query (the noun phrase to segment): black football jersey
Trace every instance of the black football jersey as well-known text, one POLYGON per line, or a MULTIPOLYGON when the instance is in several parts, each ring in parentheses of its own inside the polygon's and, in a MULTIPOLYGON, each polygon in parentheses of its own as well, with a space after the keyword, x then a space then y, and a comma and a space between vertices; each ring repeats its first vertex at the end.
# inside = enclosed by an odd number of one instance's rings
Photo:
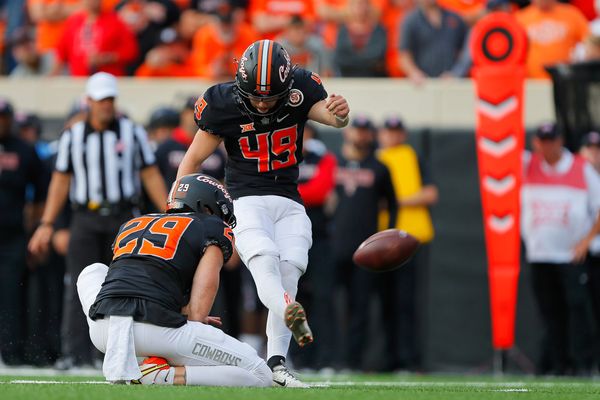
POLYGON ((297 187, 298 165, 302 160, 302 138, 309 111, 314 104, 326 98, 327 94, 318 75, 303 69, 296 69, 294 73, 294 81, 287 104, 272 118, 251 117, 240 105, 236 96, 233 82, 218 84, 211 87, 197 100, 195 112, 196 123, 200 129, 223 138, 228 156, 225 178, 228 189, 234 198, 252 195, 279 195, 301 202, 297 187))
POLYGON ((225 261, 229 259, 233 250, 233 231, 221 219, 215 216, 190 213, 180 214, 148 214, 131 220, 122 225, 114 242, 113 249, 114 256, 104 283, 89 314, 92 319, 101 318, 106 315, 131 315, 137 320, 151 323, 162 326, 177 327, 183 325, 187 319, 180 313, 181 308, 187 303, 196 269, 205 249, 210 245, 217 245, 222 249, 225 261))

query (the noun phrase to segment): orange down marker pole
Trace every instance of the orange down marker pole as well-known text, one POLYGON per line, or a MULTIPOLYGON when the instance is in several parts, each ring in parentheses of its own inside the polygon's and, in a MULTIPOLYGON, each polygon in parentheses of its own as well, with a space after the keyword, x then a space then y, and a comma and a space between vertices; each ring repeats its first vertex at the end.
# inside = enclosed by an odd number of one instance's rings
POLYGON ((526 34, 510 14, 499 12, 488 14, 473 27, 470 44, 474 62, 473 75, 476 86, 477 98, 476 109, 477 113, 476 142, 487 254, 492 324, 492 342, 494 349, 503 350, 511 348, 514 343, 514 329, 520 257, 519 204, 522 164, 521 158, 524 144, 523 109, 523 86, 525 74, 526 34))

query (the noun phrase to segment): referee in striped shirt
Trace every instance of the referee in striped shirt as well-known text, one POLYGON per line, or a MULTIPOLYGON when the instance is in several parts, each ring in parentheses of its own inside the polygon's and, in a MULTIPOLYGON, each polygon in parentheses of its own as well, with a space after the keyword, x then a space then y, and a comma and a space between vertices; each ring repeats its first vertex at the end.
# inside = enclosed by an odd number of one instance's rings
POLYGON ((118 92, 116 77, 100 71, 88 79, 86 89, 89 112, 87 119, 73 125, 62 134, 44 212, 39 226, 29 243, 29 250, 35 254, 46 253, 54 228, 54 223, 69 196, 73 209, 69 247, 66 259, 69 278, 66 282, 62 332, 63 368, 93 364, 95 351, 89 339, 87 324, 75 292, 77 277, 87 265, 97 262, 109 264, 112 257, 111 244, 120 226, 136 213, 142 183, 157 210, 163 210, 166 203, 167 192, 143 128, 124 117, 117 116, 115 102, 118 92))

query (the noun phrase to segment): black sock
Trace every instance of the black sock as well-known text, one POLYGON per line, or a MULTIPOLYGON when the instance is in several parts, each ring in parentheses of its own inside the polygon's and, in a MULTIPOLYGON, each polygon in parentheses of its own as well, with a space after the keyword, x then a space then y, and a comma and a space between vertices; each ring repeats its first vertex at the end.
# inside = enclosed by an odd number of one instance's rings
POLYGON ((285 357, 281 356, 273 356, 268 359, 267 364, 272 371, 276 365, 283 365, 285 362, 285 357))

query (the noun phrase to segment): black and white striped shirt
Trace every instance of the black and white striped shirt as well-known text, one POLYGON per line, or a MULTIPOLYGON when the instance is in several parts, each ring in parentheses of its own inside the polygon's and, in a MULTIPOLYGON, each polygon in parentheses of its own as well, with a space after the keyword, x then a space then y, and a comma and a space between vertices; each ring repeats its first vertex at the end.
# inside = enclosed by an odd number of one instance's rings
POLYGON ((60 139, 55 169, 60 172, 73 174, 70 190, 71 203, 84 205, 90 203, 108 203, 113 204, 123 201, 130 201, 139 196, 141 188, 139 171, 148 166, 155 164, 155 157, 148 142, 146 133, 144 129, 127 118, 121 117, 114 121, 109 128, 101 132, 96 131, 86 121, 78 122, 64 132, 60 139))

